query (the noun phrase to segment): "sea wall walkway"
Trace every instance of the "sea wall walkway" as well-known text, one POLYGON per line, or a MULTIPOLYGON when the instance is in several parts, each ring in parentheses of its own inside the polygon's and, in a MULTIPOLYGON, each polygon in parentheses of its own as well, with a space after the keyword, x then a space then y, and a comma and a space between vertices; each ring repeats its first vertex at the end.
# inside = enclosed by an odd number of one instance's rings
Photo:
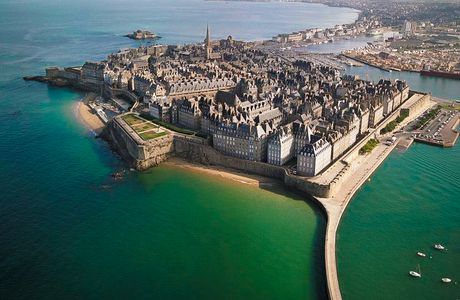
MULTIPOLYGON (((337 232, 342 216, 355 193, 378 168, 398 144, 400 140, 398 139, 391 145, 387 145, 380 143, 370 154, 364 155, 354 155, 355 149, 348 152, 342 160, 349 168, 342 177, 342 183, 339 189, 335 191, 334 195, 329 198, 316 198, 323 206, 327 215, 327 224, 325 242, 325 258, 326 276, 329 298, 333 300, 341 300, 342 298, 338 277, 336 254, 336 238, 337 232)), ((427 97, 421 107, 397 126, 397 128, 404 126, 415 119, 425 111, 436 104, 430 97, 427 97)), ((374 129, 372 135, 378 135, 380 129, 384 127, 389 121, 394 119, 400 113, 401 106, 384 122, 374 129)), ((362 146, 363 142, 362 140, 358 147, 362 146)), ((380 140, 386 137, 381 135, 380 140)), ((392 135, 388 133, 388 138, 392 135)), ((405 105, 410 105, 410 102, 405 105)))
POLYGON ((350 170, 353 175, 348 177, 344 182, 339 192, 334 196, 330 198, 316 198, 325 208, 327 215, 327 224, 325 242, 325 256, 326 276, 328 287, 329 299, 338 300, 342 299, 340 289, 337 272, 336 251, 336 233, 342 216, 348 204, 355 193, 365 182, 380 165, 396 146, 397 142, 392 145, 388 146, 381 144, 370 154, 358 162, 354 162, 350 170))

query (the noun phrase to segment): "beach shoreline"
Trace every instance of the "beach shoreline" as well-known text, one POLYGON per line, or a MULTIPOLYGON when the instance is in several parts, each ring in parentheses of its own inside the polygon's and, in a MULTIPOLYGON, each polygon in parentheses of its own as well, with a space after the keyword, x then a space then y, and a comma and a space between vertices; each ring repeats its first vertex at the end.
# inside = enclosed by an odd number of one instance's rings
POLYGON ((215 165, 209 166, 189 162, 181 158, 175 157, 171 157, 166 161, 162 163, 162 165, 175 168, 186 169, 190 171, 208 175, 217 178, 224 180, 231 181, 236 184, 242 184, 248 186, 259 188, 264 187, 283 186, 283 182, 275 179, 258 175, 249 174, 236 170, 218 166, 215 165))
POLYGON ((101 133, 105 125, 104 124, 99 118, 96 114, 94 114, 89 106, 82 100, 80 100, 75 104, 73 109, 77 120, 88 129, 94 132, 98 135, 101 133))

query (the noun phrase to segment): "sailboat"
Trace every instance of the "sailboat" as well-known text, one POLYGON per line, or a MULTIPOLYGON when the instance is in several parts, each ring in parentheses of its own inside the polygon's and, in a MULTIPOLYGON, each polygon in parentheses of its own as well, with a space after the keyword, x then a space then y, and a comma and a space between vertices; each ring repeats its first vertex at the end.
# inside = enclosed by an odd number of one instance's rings
POLYGON ((414 277, 420 278, 422 276, 421 274, 420 265, 418 265, 418 272, 414 271, 410 271, 409 274, 414 277))

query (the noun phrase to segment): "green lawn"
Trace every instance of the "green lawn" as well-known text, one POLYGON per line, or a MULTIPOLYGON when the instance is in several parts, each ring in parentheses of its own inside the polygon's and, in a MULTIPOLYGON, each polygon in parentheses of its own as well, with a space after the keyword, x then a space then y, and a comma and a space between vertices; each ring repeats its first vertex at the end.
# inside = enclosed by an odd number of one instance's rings
POLYGON ((139 124, 144 122, 146 121, 142 119, 133 114, 128 114, 123 116, 122 117, 122 118, 127 124, 131 126, 137 124, 139 124))
POLYGON ((156 133, 158 132, 149 131, 151 132, 146 132, 139 134, 140 137, 145 140, 149 140, 164 136, 168 134, 167 132, 162 132, 156 133))
POLYGON ((197 132, 187 129, 178 127, 172 124, 159 120, 154 118, 148 114, 142 113, 144 114, 141 114, 142 117, 151 121, 156 124, 164 127, 170 130, 188 135, 195 135, 196 133, 197 132))
POLYGON ((443 104, 440 104, 441 107, 445 109, 451 110, 455 110, 460 111, 460 105, 443 104))
POLYGON ((138 124, 131 126, 136 132, 140 132, 149 130, 159 128, 159 126, 153 124, 149 122, 149 123, 138 124))

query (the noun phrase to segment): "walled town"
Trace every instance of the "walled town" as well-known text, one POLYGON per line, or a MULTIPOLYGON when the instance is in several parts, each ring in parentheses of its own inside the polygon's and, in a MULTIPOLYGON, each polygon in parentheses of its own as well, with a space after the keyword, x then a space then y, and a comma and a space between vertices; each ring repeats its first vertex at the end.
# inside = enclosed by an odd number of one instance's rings
POLYGON ((140 100, 135 104, 137 111, 148 111, 150 116, 165 123, 188 129, 208 138, 213 148, 226 155, 242 159, 276 165, 292 165, 293 173, 304 176, 316 176, 328 167, 379 123, 405 102, 409 95, 409 88, 405 82, 382 80, 376 83, 349 76, 341 76, 336 69, 299 59, 291 61, 257 49, 257 44, 233 40, 231 36, 224 40, 212 41, 208 27, 204 45, 168 46, 151 46, 125 50, 110 55, 106 61, 85 63, 81 68, 70 68, 63 70, 56 68, 47 69, 47 78, 66 77, 98 88, 105 86, 112 90, 124 90, 140 100))
MULTIPOLYGON (((335 249, 337 228, 342 215, 352 196, 378 167, 397 145, 409 147, 414 139, 439 146, 451 147, 460 135, 454 130, 460 121, 460 112, 454 112, 452 107, 436 107, 429 94, 411 91, 406 82, 398 80, 382 80, 374 82, 342 74, 336 64, 300 52, 283 50, 299 42, 318 43, 339 37, 348 38, 362 34, 379 34, 383 26, 400 26, 402 20, 417 19, 431 8, 430 4, 414 6, 408 2, 386 7, 376 2, 344 0, 314 0, 332 5, 354 6, 363 4, 365 8, 355 24, 336 26, 330 29, 309 29, 289 34, 281 34, 269 41, 247 42, 235 40, 230 36, 225 39, 212 41, 209 26, 203 43, 184 45, 150 45, 121 50, 108 56, 106 60, 98 62, 86 62, 82 67, 46 68, 46 75, 25 78, 92 92, 84 100, 106 126, 101 134, 134 168, 144 170, 167 159, 171 154, 208 165, 234 169, 279 179, 287 186, 315 197, 325 210, 328 222, 325 241, 325 262, 329 298, 341 299, 337 275, 335 249), (381 10, 392 10, 391 18, 381 10), (418 135, 409 127, 422 130, 418 135)), ((408 38, 416 33, 412 22, 404 24, 408 38)), ((453 13, 446 11, 444 21, 453 13)), ((123 175, 114 173, 116 179, 123 175)))

